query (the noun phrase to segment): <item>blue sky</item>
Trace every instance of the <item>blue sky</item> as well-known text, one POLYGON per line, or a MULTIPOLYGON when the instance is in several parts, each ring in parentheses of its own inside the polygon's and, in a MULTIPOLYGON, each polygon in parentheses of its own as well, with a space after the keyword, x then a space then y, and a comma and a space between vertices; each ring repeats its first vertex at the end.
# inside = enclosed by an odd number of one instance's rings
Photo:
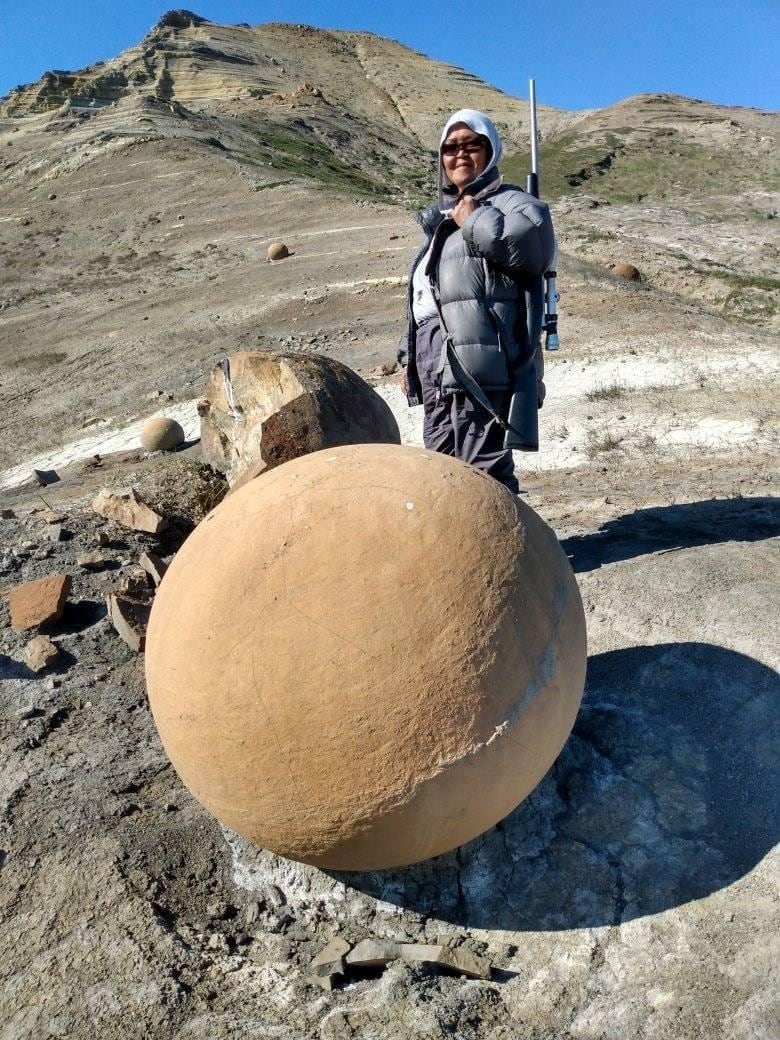
POLYGON ((570 109, 609 105, 634 93, 650 91, 673 92, 720 103, 780 109, 780 0, 594 0, 536 0, 491 0, 487 2, 388 0, 375 4, 345 0, 265 0, 127 0, 0 0, 0 96, 19 83, 34 81, 48 68, 73 69, 113 56, 138 41, 168 7, 187 6, 208 19, 227 23, 289 21, 331 28, 364 29, 396 39, 435 58, 465 67, 509 93, 525 96, 529 75, 536 78, 539 101, 570 109))

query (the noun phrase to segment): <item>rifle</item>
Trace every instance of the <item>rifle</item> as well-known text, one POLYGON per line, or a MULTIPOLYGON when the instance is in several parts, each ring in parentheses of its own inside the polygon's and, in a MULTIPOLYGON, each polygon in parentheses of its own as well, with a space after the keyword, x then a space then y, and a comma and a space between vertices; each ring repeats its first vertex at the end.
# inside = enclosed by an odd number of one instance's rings
MULTIPOLYGON (((552 267, 544 275, 545 291, 544 295, 545 301, 544 317, 542 327, 545 332, 545 349, 549 351, 559 350, 559 339, 557 329, 557 305, 559 298, 557 290, 557 275, 558 245, 556 238, 552 267)), ((531 126, 531 170, 527 177, 527 192, 539 199, 537 111, 536 107, 535 80, 530 78, 529 83, 531 126)))
MULTIPOLYGON (((541 331, 545 331, 545 349, 551 352, 560 348, 557 330, 557 265, 558 249, 557 238, 551 268, 544 273, 542 282, 525 288, 531 355, 516 369, 512 396, 505 428, 504 447, 524 451, 538 451, 538 392, 535 356, 539 346, 541 331)), ((526 192, 539 199, 538 139, 535 82, 532 78, 529 82, 531 127, 531 170, 527 177, 526 192)))

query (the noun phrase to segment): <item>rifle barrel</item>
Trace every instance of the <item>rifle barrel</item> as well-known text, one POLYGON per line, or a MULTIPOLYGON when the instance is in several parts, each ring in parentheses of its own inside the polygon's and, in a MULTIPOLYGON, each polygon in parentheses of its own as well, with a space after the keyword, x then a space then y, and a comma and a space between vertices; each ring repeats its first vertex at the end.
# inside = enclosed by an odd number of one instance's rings
POLYGON ((529 80, 530 90, 530 108, 531 130, 530 134, 531 144, 531 170, 528 174, 526 188, 527 192, 537 198, 539 197, 538 168, 537 119, 536 109, 535 79, 529 80))
POLYGON ((535 80, 530 78, 529 82, 530 94, 531 138, 531 171, 538 176, 538 135, 535 84, 535 80))

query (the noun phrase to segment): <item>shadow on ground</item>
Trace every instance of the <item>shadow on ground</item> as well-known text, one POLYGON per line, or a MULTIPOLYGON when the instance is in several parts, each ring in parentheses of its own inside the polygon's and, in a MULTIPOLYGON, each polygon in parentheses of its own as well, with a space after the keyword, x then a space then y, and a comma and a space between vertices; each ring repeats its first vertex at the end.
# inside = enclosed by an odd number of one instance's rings
POLYGON ((603 565, 629 559, 649 553, 674 551, 683 548, 729 541, 755 541, 780 535, 780 500, 773 497, 715 499, 669 506, 640 509, 607 522, 597 532, 565 539, 561 543, 576 573, 593 570, 603 565))
POLYGON ((737 880, 758 863, 780 838, 780 775, 778 729, 780 676, 748 656, 708 644, 682 643, 635 647, 597 655, 590 659, 583 707, 571 737, 553 769, 526 802, 491 831, 455 852, 406 869, 382 872, 330 874, 352 889, 402 907, 470 927, 533 931, 607 925, 655 913, 704 896, 737 880))

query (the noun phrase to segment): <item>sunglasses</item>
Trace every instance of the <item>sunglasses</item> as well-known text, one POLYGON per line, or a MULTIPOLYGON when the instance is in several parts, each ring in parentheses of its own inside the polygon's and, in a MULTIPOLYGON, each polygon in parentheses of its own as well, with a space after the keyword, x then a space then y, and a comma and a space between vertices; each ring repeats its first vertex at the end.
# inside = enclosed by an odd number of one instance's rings
POLYGON ((480 137, 476 137, 466 141, 446 143, 442 145, 441 150, 442 155, 450 157, 455 156, 461 151, 470 154, 474 154, 487 147, 486 139, 480 137))

